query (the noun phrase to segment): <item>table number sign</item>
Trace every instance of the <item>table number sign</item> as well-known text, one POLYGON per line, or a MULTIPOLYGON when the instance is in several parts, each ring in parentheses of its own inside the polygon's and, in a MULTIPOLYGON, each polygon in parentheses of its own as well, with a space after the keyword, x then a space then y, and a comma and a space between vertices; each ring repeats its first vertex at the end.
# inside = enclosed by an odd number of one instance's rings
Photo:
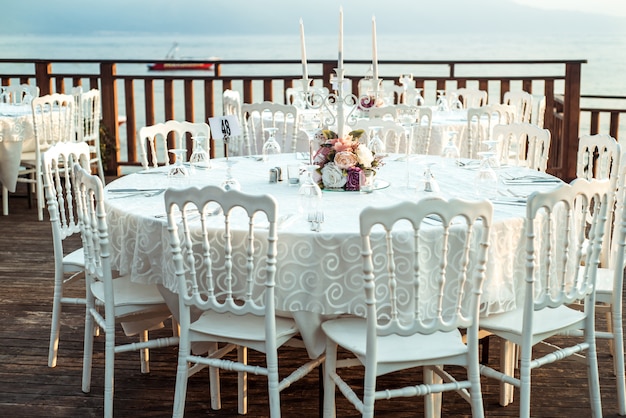
POLYGON ((227 142, 229 138, 233 136, 237 136, 241 134, 241 128, 237 116, 233 115, 226 115, 222 116, 209 118, 209 123, 213 139, 221 139, 227 142))

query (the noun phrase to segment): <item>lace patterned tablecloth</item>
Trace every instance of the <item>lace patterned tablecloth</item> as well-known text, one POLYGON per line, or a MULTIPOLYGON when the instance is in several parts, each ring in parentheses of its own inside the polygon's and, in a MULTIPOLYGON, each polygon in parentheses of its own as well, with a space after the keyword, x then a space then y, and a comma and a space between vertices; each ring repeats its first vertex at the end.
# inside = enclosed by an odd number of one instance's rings
POLYGON ((19 170, 22 152, 35 150, 35 142, 32 117, 32 110, 30 105, 25 106, 0 103, 0 182, 11 192, 15 191, 16 183, 19 170))
MULTIPOLYGON (((325 219, 321 232, 311 232, 306 221, 297 217, 297 187, 289 187, 286 177, 286 166, 299 163, 293 154, 286 154, 270 164, 241 156, 233 166, 233 175, 242 183, 242 190, 252 193, 270 193, 277 199, 281 216, 293 215, 279 227, 277 294, 276 307, 300 320, 307 330, 305 342, 312 356, 324 349, 319 324, 324 317, 346 314, 362 315, 365 311, 358 215, 365 206, 386 206, 405 200, 413 200, 430 194, 416 189, 415 185, 428 165, 438 181, 443 196, 475 199, 473 180, 475 171, 443 163, 439 157, 419 156, 409 162, 399 160, 397 156, 389 156, 377 175, 378 179, 389 182, 391 186, 368 193, 323 191, 325 219), (281 166, 285 174, 282 183, 268 183, 270 166, 281 166), (407 166, 411 175, 407 177, 407 166)), ((118 194, 107 191, 106 198, 113 265, 123 274, 132 273, 135 280, 162 285, 171 292, 176 292, 176 284, 168 241, 163 194, 151 196, 118 194)), ((483 315, 511 310, 519 306, 524 276, 524 205, 496 204, 481 309, 483 315)), ((109 184, 106 189, 131 188, 157 189, 169 186, 166 170, 151 174, 134 174, 123 177, 109 184)), ((220 184, 225 177, 226 167, 224 160, 213 160, 213 169, 196 173, 189 181, 188 185, 220 184)), ((534 190, 556 187, 557 183, 538 183, 529 185, 501 186, 526 195, 534 190)), ((529 172, 525 168, 511 167, 500 169, 511 177, 529 172)))

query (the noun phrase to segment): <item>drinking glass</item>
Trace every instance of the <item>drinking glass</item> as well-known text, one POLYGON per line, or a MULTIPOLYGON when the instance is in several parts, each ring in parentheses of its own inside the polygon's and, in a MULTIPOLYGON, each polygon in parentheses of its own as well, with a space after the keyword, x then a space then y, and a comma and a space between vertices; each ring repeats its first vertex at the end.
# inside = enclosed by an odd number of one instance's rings
POLYGON ((477 197, 492 199, 496 198, 498 190, 498 176, 491 164, 490 161, 496 153, 489 151, 479 152, 480 160, 480 165, 478 170, 476 173, 474 181, 475 191, 477 197))
POLYGON ((169 152, 174 155, 175 160, 174 164, 170 166, 168 173, 168 179, 175 181, 176 183, 180 183, 189 178, 189 173, 188 169, 184 165, 184 161, 187 150, 185 149, 170 149, 169 152))
POLYGON ((443 163, 445 165, 450 165, 455 166, 458 162, 460 157, 460 153, 459 149, 456 144, 455 137, 456 139, 457 133, 455 132, 448 132, 448 141, 444 147, 442 151, 443 163))
POLYGON ((205 170, 211 168, 211 162, 208 154, 205 147, 206 142, 208 138, 202 135, 192 136, 194 146, 193 151, 190 157, 190 166, 195 169, 205 170))
POLYGON ((445 112, 449 110, 449 106, 447 97, 446 96, 446 91, 444 90, 437 90, 437 110, 441 112, 445 112))
POLYGON ((313 165, 313 144, 315 137, 316 133, 319 129, 321 121, 318 115, 309 116, 301 115, 301 119, 300 126, 307 136, 309 147, 309 165, 313 165))
POLYGON ((463 105, 461 101, 459 100, 458 96, 454 91, 453 93, 451 93, 450 104, 450 108, 454 111, 458 111, 463 109, 463 105))
POLYGON ((371 131, 371 137, 368 144, 368 148, 376 155, 385 155, 386 151, 385 143, 384 142, 380 135, 381 129, 382 131, 382 126, 374 126, 370 127, 371 131))
POLYGON ((415 95, 415 105, 418 106, 423 106, 424 104, 424 99, 421 93, 422 92, 422 88, 416 88, 414 89, 415 95))
POLYGON ((315 223, 320 219, 319 212, 321 212, 321 208, 322 192, 319 186, 315 181, 312 174, 318 169, 318 165, 308 165, 306 167, 307 173, 302 184, 300 186, 298 190, 298 215, 311 223, 311 227, 312 231, 316 227, 315 223))
POLYGON ((268 162, 272 159, 276 159, 273 157, 281 153, 281 149, 280 145, 276 139, 276 134, 279 128, 272 127, 266 128, 264 130, 267 134, 267 139, 263 145, 262 150, 262 158, 264 162, 268 162))

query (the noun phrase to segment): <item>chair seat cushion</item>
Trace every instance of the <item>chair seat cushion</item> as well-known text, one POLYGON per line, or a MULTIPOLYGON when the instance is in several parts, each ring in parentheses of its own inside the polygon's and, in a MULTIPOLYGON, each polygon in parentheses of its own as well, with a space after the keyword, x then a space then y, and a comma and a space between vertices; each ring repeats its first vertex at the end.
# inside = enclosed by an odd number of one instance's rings
MULTIPOLYGON (((461 333, 457 330, 449 332, 436 332, 432 334, 415 334, 408 336, 391 335, 378 338, 377 358, 379 363, 408 362, 414 362, 422 360, 442 358, 461 355, 467 352, 467 347, 463 342, 461 333)), ((328 338, 360 357, 365 356, 366 350, 366 319, 352 317, 327 321, 322 324, 322 329, 328 338)))
MULTIPOLYGON (((533 335, 555 334, 562 330, 567 329, 581 322, 585 317, 585 313, 565 306, 560 306, 556 308, 546 308, 534 312, 533 323, 533 335)), ((506 333, 521 336, 523 323, 523 309, 519 308, 508 312, 490 315, 484 318, 480 318, 479 324, 480 328, 496 334, 501 333, 506 333)))
MULTIPOLYGON (((216 336, 216 339, 223 341, 232 341, 240 339, 251 341, 265 341, 265 318, 260 316, 250 315, 236 315, 229 313, 219 313, 212 311, 205 311, 198 319, 191 324, 190 330, 201 334, 216 336)), ((294 320, 290 318, 280 317, 276 317, 276 339, 284 342, 299 332, 294 320)))
MULTIPOLYGON (((151 285, 132 282, 129 276, 121 276, 113 280, 115 306, 140 305, 145 305, 166 304, 156 285, 151 285)), ((104 301, 104 286, 102 282, 94 282, 91 287, 94 296, 100 301, 104 301)))
POLYGON ((64 271, 69 272, 79 271, 84 269, 84 252, 82 247, 68 254, 63 257, 63 261, 64 271))

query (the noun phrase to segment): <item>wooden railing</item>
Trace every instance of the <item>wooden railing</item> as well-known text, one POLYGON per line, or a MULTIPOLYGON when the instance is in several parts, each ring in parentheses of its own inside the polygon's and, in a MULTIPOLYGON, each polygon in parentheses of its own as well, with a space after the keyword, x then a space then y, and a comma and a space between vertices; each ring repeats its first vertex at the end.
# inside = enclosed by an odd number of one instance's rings
MULTIPOLYGON (((199 121, 222 113, 221 102, 222 92, 227 89, 240 90, 244 102, 267 101, 284 102, 286 88, 292 86, 300 76, 300 60, 214 60, 214 73, 153 73, 145 71, 146 60, 44 60, 0 59, 0 84, 23 83, 37 83, 42 94, 57 92, 68 92, 73 85, 82 85, 86 88, 100 88, 102 96, 102 125, 113 140, 115 150, 107 161, 107 172, 118 175, 122 166, 138 165, 137 132, 140 127, 171 119, 199 121)), ((577 142, 579 136, 581 85, 581 68, 586 60, 496 61, 430 61, 388 60, 378 62, 381 78, 399 83, 397 77, 402 73, 413 73, 417 88, 422 88, 426 103, 434 103, 437 90, 473 86, 488 91, 490 102, 500 102, 504 93, 510 90, 523 90, 546 97, 545 127, 551 130, 553 144, 549 161, 549 171, 564 179, 574 178, 577 142)), ((309 76, 330 89, 330 75, 336 66, 336 61, 309 60, 309 76)), ((363 60, 345 61, 346 77, 352 80, 352 90, 356 93, 358 82, 371 62, 363 60)), ((212 157, 219 153, 219 148, 211 144, 212 157)), ((199 61, 181 61, 187 63, 194 63, 199 61)))

